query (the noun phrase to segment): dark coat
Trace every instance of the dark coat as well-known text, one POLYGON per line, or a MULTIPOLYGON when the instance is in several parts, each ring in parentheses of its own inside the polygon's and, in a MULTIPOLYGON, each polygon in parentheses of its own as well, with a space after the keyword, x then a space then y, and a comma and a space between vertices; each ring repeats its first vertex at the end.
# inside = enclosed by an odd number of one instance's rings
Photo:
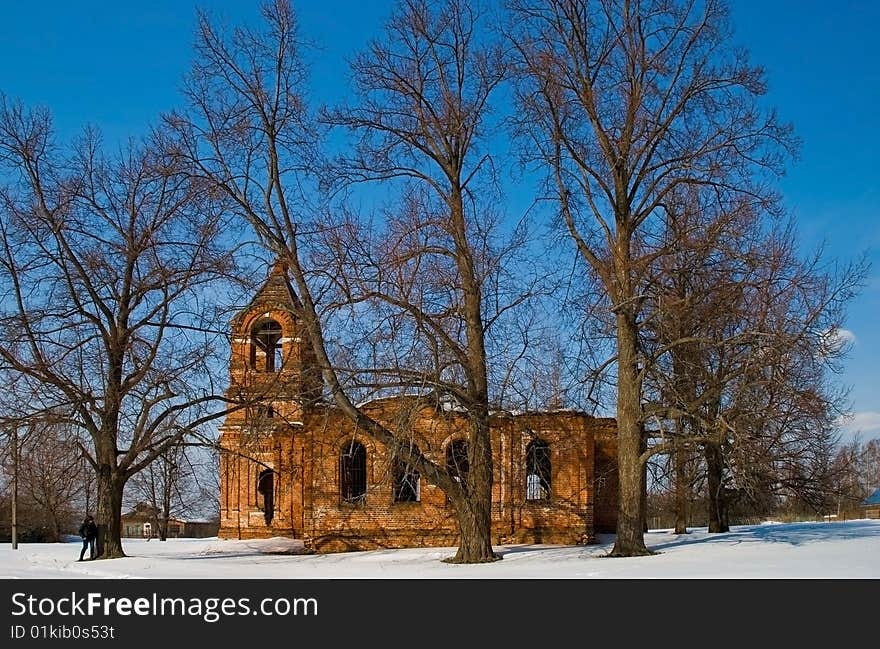
POLYGON ((93 519, 84 520, 79 529, 79 536, 83 539, 92 539, 97 537, 98 528, 93 519))

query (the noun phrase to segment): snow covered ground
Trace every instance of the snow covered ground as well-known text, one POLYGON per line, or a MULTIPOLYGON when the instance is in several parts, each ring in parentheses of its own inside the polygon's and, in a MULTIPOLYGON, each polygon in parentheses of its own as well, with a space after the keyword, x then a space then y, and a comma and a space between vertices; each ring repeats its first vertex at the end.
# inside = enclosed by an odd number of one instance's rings
POLYGON ((655 556, 623 559, 606 557, 614 542, 611 536, 601 537, 601 544, 586 546, 519 545, 495 547, 504 560, 487 565, 452 565, 440 561, 454 553, 454 548, 411 549, 325 554, 298 554, 299 544, 281 538, 258 541, 221 540, 216 538, 160 541, 124 540, 126 559, 78 562, 80 543, 22 544, 14 551, 8 543, 0 547, 0 579, 86 578, 93 579, 163 578, 180 579, 439 579, 454 578, 495 579, 713 579, 762 578, 807 579, 880 579, 880 520, 854 520, 842 522, 769 523, 734 527, 729 533, 708 535, 706 528, 693 528, 688 535, 676 536, 668 530, 653 530, 646 535, 646 543, 655 556))

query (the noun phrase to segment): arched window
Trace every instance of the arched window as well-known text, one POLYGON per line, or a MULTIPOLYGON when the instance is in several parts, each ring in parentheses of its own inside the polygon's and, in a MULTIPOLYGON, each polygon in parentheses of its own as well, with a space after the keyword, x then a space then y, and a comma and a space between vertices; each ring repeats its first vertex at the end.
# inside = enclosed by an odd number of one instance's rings
POLYGON ((271 419, 275 417, 275 411, 274 407, 270 406, 257 406, 257 419, 271 419))
POLYGON ((274 514, 274 471, 267 469, 262 471, 259 475, 257 483, 257 491, 258 495, 257 502, 258 507, 264 512, 265 521, 267 525, 271 524, 274 514))
POLYGON ((395 457, 392 462, 393 492, 393 498, 394 502, 420 502, 420 476, 418 472, 401 460, 395 457))
POLYGON ((366 450, 364 446, 356 441, 352 441, 344 446, 340 455, 340 488, 342 500, 348 502, 361 502, 366 496, 366 450))
POLYGON ((266 320, 259 323, 253 328, 250 355, 251 367, 256 370, 271 372, 281 371, 282 365, 282 330, 280 324, 273 320, 266 320))
POLYGON ((453 441, 447 446, 446 453, 446 464, 447 472, 457 481, 461 482, 467 480, 467 475, 469 470, 468 453, 468 444, 466 440, 459 439, 453 441))
POLYGON ((541 439, 533 439, 526 448, 526 500, 546 500, 550 498, 551 478, 551 465, 549 445, 541 439))

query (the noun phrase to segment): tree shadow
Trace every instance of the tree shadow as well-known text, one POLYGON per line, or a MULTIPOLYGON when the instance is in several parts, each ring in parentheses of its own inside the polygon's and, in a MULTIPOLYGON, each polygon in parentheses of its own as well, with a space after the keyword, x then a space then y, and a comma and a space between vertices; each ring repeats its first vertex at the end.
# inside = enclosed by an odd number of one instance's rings
POLYGON ((667 542, 651 544, 650 549, 656 551, 677 547, 710 543, 724 543, 759 542, 780 543, 796 546, 825 541, 880 537, 880 524, 866 521, 830 522, 812 522, 781 524, 766 524, 751 526, 733 526, 729 532, 719 533, 709 535, 704 532, 700 535, 680 535, 667 542))

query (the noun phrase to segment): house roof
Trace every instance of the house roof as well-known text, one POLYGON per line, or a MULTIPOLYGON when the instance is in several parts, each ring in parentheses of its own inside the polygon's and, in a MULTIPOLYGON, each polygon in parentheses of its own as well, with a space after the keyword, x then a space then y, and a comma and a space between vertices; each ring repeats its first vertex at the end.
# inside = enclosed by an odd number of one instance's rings
POLYGON ((862 505, 880 505, 880 488, 876 489, 870 496, 863 501, 862 505))
MULTIPOLYGON (((122 519, 129 523, 152 522, 153 518, 157 516, 156 509, 145 503, 138 503, 133 509, 122 514, 122 519)), ((168 518, 168 522, 182 525, 191 524, 213 524, 217 522, 209 519, 185 519, 174 516, 168 518)))

